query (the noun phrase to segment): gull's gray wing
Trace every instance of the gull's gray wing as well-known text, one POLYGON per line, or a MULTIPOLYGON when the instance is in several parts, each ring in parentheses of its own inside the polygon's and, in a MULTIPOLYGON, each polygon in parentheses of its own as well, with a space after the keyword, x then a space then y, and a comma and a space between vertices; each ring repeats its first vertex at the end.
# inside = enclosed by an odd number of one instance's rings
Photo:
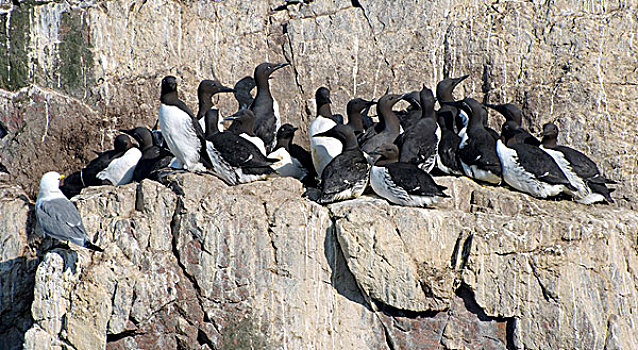
POLYGON ((42 201, 36 208, 36 215, 41 226, 45 234, 62 241, 69 241, 80 246, 84 246, 85 241, 89 240, 80 215, 76 207, 68 200, 64 198, 55 199, 42 201))

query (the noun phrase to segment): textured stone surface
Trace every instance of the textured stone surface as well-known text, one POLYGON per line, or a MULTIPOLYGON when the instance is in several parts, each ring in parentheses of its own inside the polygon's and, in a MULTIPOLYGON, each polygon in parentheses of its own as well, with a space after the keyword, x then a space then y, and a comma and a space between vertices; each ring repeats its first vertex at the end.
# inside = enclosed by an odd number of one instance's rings
POLYGON ((74 199, 84 219, 87 230, 106 251, 101 253, 56 248, 47 252, 37 269, 31 315, 33 324, 24 336, 26 349, 41 348, 43 343, 80 349, 177 348, 289 348, 442 349, 581 348, 633 349, 638 342, 633 331, 638 303, 637 253, 638 219, 633 211, 619 208, 540 200, 502 188, 480 186, 467 179, 439 178, 455 196, 431 209, 396 207, 378 198, 368 196, 323 207, 302 198, 302 185, 294 179, 282 178, 231 187, 212 176, 183 173, 165 173, 161 184, 150 181, 118 187, 106 186, 86 189, 74 199))
POLYGON ((0 237, 0 337, 7 348, 19 347, 23 341, 23 334, 32 325, 32 319, 29 310, 33 297, 34 277, 38 262, 34 252, 29 244, 29 233, 32 227, 31 206, 25 193, 19 187, 0 185, 0 237))
MULTIPOLYGON (((297 2, 274 0, 256 2, 234 1, 187 2, 172 0, 128 2, 118 0, 102 2, 2 2, 0 9, 0 121, 11 135, 0 141, 0 160, 11 170, 11 181, 21 183, 33 197, 36 179, 52 167, 65 172, 75 170, 91 158, 90 149, 102 150, 110 147, 115 130, 140 125, 153 126, 157 113, 160 78, 169 73, 180 77, 180 95, 192 107, 196 106, 196 86, 201 79, 216 77, 228 85, 252 73, 254 67, 263 61, 290 62, 292 66, 278 71, 271 82, 273 95, 278 99, 283 120, 301 126, 299 141, 306 142, 304 131, 312 118, 314 90, 322 84, 331 88, 335 112, 345 113, 345 103, 354 96, 379 97, 388 86, 393 92, 414 90, 424 83, 431 87, 444 77, 470 74, 470 79, 459 86, 457 94, 493 102, 512 101, 522 106, 525 115, 524 126, 537 133, 544 122, 555 121, 563 132, 559 140, 591 155, 605 175, 621 183, 614 195, 620 206, 635 207, 638 193, 636 154, 638 142, 638 128, 633 121, 638 105, 635 68, 638 57, 634 33, 638 32, 638 5, 623 1, 593 3, 571 0, 554 2, 426 1, 397 1, 389 3, 375 1, 321 0, 297 2)), ((223 114, 232 114, 238 106, 229 94, 216 98, 223 114)), ((503 118, 492 115, 490 125, 498 127, 503 118)))

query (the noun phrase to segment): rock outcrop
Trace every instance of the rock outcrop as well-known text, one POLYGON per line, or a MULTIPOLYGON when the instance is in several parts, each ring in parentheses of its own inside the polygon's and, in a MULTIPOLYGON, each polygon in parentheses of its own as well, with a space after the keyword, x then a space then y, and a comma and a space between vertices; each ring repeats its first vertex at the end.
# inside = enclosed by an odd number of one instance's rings
MULTIPOLYGON (((335 112, 344 113, 346 103, 351 97, 377 98, 389 87, 394 93, 420 89, 422 82, 432 88, 444 77, 470 74, 470 78, 457 89, 457 97, 470 96, 490 102, 515 102, 524 109, 524 127, 538 133, 543 123, 555 120, 562 132, 559 140, 591 155, 606 176, 621 183, 614 196, 620 206, 635 208, 638 197, 636 158, 638 127, 634 121, 638 98, 635 64, 637 57, 635 38, 638 22, 629 20, 638 16, 638 6, 626 1, 585 2, 574 0, 545 2, 421 1, 310 0, 299 1, 273 0, 256 2, 151 0, 147 1, 44 1, 0 1, 0 124, 9 134, 0 141, 0 161, 11 171, 10 181, 21 184, 30 196, 35 196, 38 178, 47 170, 74 171, 94 157, 91 151, 110 148, 117 129, 154 124, 159 106, 159 82, 166 73, 178 76, 180 96, 192 107, 196 107, 196 91, 199 80, 216 77, 228 85, 252 73, 255 66, 263 61, 290 62, 291 66, 277 72, 271 82, 273 94, 278 99, 283 120, 300 127, 300 142, 314 113, 314 91, 323 84, 331 89, 335 112)), ((231 95, 223 95, 216 102, 225 116, 235 112, 237 106, 231 95)), ((503 118, 492 114, 491 126, 499 128, 503 118)))
MULTIPOLYGON (((135 185, 87 188, 75 199, 88 231, 105 252, 96 254, 78 247, 49 249, 41 258, 36 272, 22 285, 23 294, 2 294, 20 301, 2 317, 19 315, 20 305, 31 303, 25 295, 30 289, 32 299, 30 317, 21 316, 29 330, 16 328, 16 342, 23 334, 25 349, 67 348, 72 349, 186 348, 191 349, 299 348, 422 349, 496 349, 559 348, 634 349, 638 343, 633 331, 638 303, 638 257, 635 246, 638 230, 638 216, 626 209, 536 199, 504 188, 484 187, 464 178, 440 178, 452 196, 432 209, 396 207, 372 195, 323 207, 302 197, 302 185, 294 179, 283 178, 232 187, 209 175, 166 173, 162 184, 147 180, 135 185)), ((26 243, 27 225, 17 215, 12 237, 26 243)), ((8 202, 24 212, 22 218, 29 218, 28 204, 18 198, 8 202)), ((15 267, 11 271, 31 271, 15 267)))

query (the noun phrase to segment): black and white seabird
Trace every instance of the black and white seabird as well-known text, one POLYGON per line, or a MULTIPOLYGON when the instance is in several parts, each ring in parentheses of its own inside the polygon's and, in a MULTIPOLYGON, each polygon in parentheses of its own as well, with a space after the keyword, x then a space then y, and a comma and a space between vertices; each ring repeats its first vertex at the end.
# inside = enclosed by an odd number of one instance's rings
POLYGON ((179 99, 177 93, 177 82, 175 76, 167 76, 163 78, 161 85, 161 104, 159 112, 159 122, 163 137, 168 147, 185 170, 192 171, 204 171, 212 166, 207 153, 205 150, 206 146, 204 137, 204 133, 196 117, 184 102, 179 99))
POLYGON ((134 171, 138 162, 142 156, 142 153, 138 147, 132 147, 119 157, 113 159, 106 168, 101 171, 96 175, 97 179, 103 180, 108 184, 117 185, 124 185, 130 183, 134 180, 134 171))
POLYGON ((380 98, 377 104, 377 109, 380 120, 379 123, 384 127, 380 131, 375 129, 375 127, 371 127, 359 137, 359 143, 362 151, 368 154, 380 146, 387 143, 394 143, 401 131, 400 121, 392 109, 395 104, 401 100, 406 95, 391 94, 387 94, 380 98))
POLYGON ((324 204, 347 199, 359 197, 364 191, 368 183, 370 166, 363 153, 359 148, 357 140, 353 130, 349 126, 342 124, 337 124, 336 126, 325 132, 317 134, 315 137, 332 137, 337 139, 343 143, 343 151, 338 155, 326 166, 321 175, 321 194, 319 202, 324 204))
POLYGON ((437 84, 436 91, 436 97, 439 102, 440 107, 436 114, 450 113, 457 128, 456 133, 460 132, 466 125, 467 127, 468 118, 467 114, 463 111, 452 105, 447 104, 443 104, 443 102, 450 102, 455 101, 453 95, 453 91, 456 86, 466 79, 470 75, 464 75, 460 77, 444 79, 437 84))
POLYGON ((318 175, 321 175, 328 163, 342 151, 343 145, 338 139, 329 137, 316 137, 317 134, 323 133, 331 129, 338 124, 332 113, 331 107, 330 92, 328 88, 321 87, 316 90, 315 96, 317 111, 317 117, 311 123, 308 129, 310 140, 310 150, 314 166, 318 175))
POLYGON ((102 186, 110 182, 97 178, 97 174, 104 170, 110 164, 112 160, 122 156, 128 150, 133 147, 130 137, 125 134, 119 134, 114 140, 114 149, 97 153, 97 157, 89 162, 85 167, 80 170, 75 172, 64 178, 63 184, 60 188, 65 195, 70 198, 80 193, 83 188, 90 186, 102 186))
POLYGON ((591 159, 584 154, 576 150, 569 147, 557 145, 558 127, 552 123, 548 123, 543 126, 541 149, 547 153, 554 159, 574 188, 570 193, 576 202, 587 204, 605 201, 613 203, 610 193, 614 190, 608 188, 606 184, 614 184, 617 182, 605 178, 601 175, 597 166, 591 159))
POLYGON ((553 158, 538 147, 523 143, 515 135, 521 131, 514 121, 508 121, 502 126, 501 136, 496 145, 496 150, 502 165, 502 178, 509 186, 538 198, 553 197, 574 189, 553 158))
POLYGON ((267 154, 266 148, 264 143, 262 139, 256 136, 253 131, 254 130, 255 116, 251 110, 247 109, 242 109, 233 115, 225 118, 224 120, 228 121, 232 121, 232 130, 229 129, 229 131, 244 138, 252 143, 265 155, 267 154))
POLYGON ((36 201, 36 217, 45 235, 52 237, 63 242, 71 242, 77 245, 93 250, 102 252, 103 249, 94 244, 88 236, 80 215, 76 207, 65 196, 59 188, 59 183, 63 176, 56 172, 48 172, 42 176, 40 183, 38 197, 36 201))
POLYGON ((279 159, 279 161, 271 165, 279 175, 293 177, 305 183, 309 180, 314 182, 317 176, 313 165, 310 153, 301 147, 292 143, 293 137, 297 128, 289 124, 283 124, 277 132, 277 144, 274 151, 267 155, 269 159, 279 159))
POLYGON ((251 76, 247 76, 237 82, 234 86, 234 96, 238 104, 238 111, 250 108, 251 104, 252 104, 254 99, 251 92, 256 86, 255 80, 251 76))
POLYGON ((364 124, 362 112, 368 108, 377 102, 373 100, 369 101, 361 98, 355 98, 348 101, 347 107, 348 125, 353 129, 356 135, 361 134, 364 130, 364 124))
POLYGON ((376 194, 395 204, 409 206, 424 207, 438 202, 440 198, 450 197, 443 192, 447 187, 437 185, 431 176, 414 164, 399 162, 399 150, 397 146, 393 144, 386 144, 381 146, 370 154, 378 157, 370 171, 370 185, 376 194))
POLYGON ((438 152, 436 161, 436 165, 439 170, 445 174, 450 175, 463 175, 463 170, 457 155, 459 145, 461 141, 461 137, 456 133, 454 131, 454 120, 450 112, 439 114, 437 112, 438 124, 441 130, 441 136, 438 148, 438 152))
POLYGON ((205 114, 206 128, 206 150, 211 160, 211 172, 229 185, 233 185, 265 179, 275 172, 270 166, 278 160, 274 159, 269 159, 251 142, 240 136, 228 131, 219 132, 216 126, 218 123, 219 113, 216 109, 211 109, 205 114))
POLYGON ((166 149, 157 144, 152 133, 148 128, 142 127, 135 127, 137 128, 121 131, 131 136, 137 141, 142 154, 133 172, 133 180, 139 182, 145 178, 157 179, 154 175, 157 170, 168 167, 173 157, 173 155, 166 149))
POLYGON ((451 104, 456 107, 464 110, 469 116, 469 121, 465 131, 462 136, 457 153, 465 175, 473 179, 498 185, 501 181, 501 166, 499 158, 496 152, 496 137, 486 129, 484 124, 487 117, 487 112, 483 106, 477 101, 471 98, 465 98, 464 100, 456 102, 443 102, 446 104, 451 104))
MULTIPOLYGON (((216 108, 211 100, 213 96, 219 93, 230 92, 234 92, 234 89, 225 86, 219 82, 215 80, 202 80, 198 87, 198 104, 199 102, 197 117, 202 131, 205 127, 205 122, 203 118, 207 111, 212 108, 216 108)), ((219 131, 223 131, 223 123, 219 123, 218 126, 219 131)))
POLYGON ((511 103, 506 103, 504 104, 486 104, 486 106, 495 110, 505 117, 506 121, 512 121, 519 127, 518 131, 514 137, 518 138, 517 142, 521 142, 535 146, 539 147, 541 143, 538 139, 522 128, 522 116, 523 118, 522 110, 517 106, 511 103))
POLYGON ((435 103, 435 99, 431 90, 424 85, 423 88, 419 93, 419 103, 421 107, 419 111, 421 114, 420 119, 403 133, 397 141, 400 148, 400 161, 404 163, 411 163, 416 165, 421 169, 429 173, 435 167, 441 133, 441 130, 437 123, 434 107, 435 103))
POLYGON ((276 143, 276 132, 279 128, 281 124, 281 120, 279 110, 279 106, 277 102, 273 97, 270 91, 269 80, 272 73, 279 69, 289 65, 289 63, 282 63, 278 64, 270 63, 262 63, 255 68, 254 77, 257 87, 257 92, 250 109, 255 115, 255 120, 254 131, 255 135, 262 139, 268 151, 272 149, 276 143))

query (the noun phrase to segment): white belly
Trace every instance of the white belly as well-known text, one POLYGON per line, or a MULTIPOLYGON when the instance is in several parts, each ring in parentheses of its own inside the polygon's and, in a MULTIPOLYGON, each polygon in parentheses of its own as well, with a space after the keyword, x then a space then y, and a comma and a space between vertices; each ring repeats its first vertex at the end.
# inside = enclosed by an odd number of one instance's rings
POLYGON ((502 171, 503 179, 507 184, 516 189, 538 198, 545 198, 558 195, 565 190, 565 186, 548 184, 540 181, 518 164, 518 156, 515 150, 505 146, 502 141, 498 140, 496 150, 502 165, 502 171))
POLYGON ((319 116, 311 123, 309 128, 311 155, 314 165, 318 175, 321 177, 323 170, 331 160, 342 152, 343 146, 340 141, 329 137, 314 137, 314 135, 327 131, 333 128, 336 124, 332 119, 319 116))
POLYGON ((262 139, 256 136, 250 136, 244 133, 243 132, 240 136, 254 144, 260 151, 262 154, 266 155, 266 150, 265 145, 262 139))
POLYGON ((201 144, 196 134, 190 116, 177 107, 161 104, 159 114, 159 122, 165 142, 171 151, 180 162, 184 165, 184 169, 189 170, 202 170, 203 168, 200 162, 200 152, 201 144))
POLYGON ((122 156, 112 161, 107 167, 107 168, 98 173, 96 177, 103 180, 108 180, 114 185, 123 185, 132 182, 135 168, 142 155, 141 151, 137 148, 133 147, 125 152, 122 156))
POLYGON ((270 166, 281 176, 293 177, 300 180, 307 176, 307 172, 305 168, 301 165, 297 159, 292 158, 285 148, 282 147, 269 154, 268 153, 268 158, 280 159, 278 161, 270 166))
MULTIPOLYGON (((592 193, 588 186, 585 183, 572 169, 569 163, 561 152, 544 148, 541 144, 540 148, 552 157, 572 186, 576 188, 576 191, 570 190, 566 188, 566 191, 578 202, 583 200, 589 204, 591 200, 597 199, 593 197, 588 198, 592 193)), ((601 202, 605 198, 601 196, 602 197, 601 202)))

